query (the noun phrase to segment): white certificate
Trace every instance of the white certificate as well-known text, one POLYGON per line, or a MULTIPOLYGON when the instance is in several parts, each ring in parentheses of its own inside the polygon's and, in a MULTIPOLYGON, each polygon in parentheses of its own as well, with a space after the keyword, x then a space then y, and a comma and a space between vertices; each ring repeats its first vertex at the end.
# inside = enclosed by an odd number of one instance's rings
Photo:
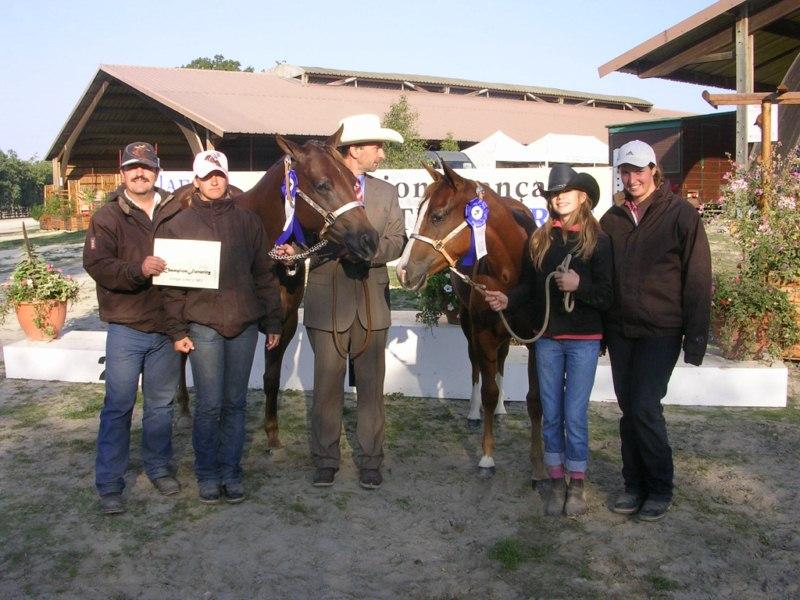
POLYGON ((153 284, 158 285, 184 287, 217 289, 219 282, 219 273, 221 242, 217 241, 207 241, 155 238, 153 255, 163 259, 166 263, 166 269, 162 274, 153 277, 153 284))

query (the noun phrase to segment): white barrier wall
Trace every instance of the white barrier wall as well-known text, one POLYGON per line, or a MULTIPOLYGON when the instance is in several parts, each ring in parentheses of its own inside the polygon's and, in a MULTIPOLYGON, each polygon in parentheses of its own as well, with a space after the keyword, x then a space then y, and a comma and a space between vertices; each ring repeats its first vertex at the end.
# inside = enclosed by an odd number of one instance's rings
MULTIPOLYGON (((544 199, 533 195, 534 183, 538 181, 546 185, 550 168, 537 168, 464 169, 456 171, 464 177, 486 183, 498 194, 518 199, 531 209, 534 217, 539 224, 543 223, 547 215, 544 199)), ((404 210, 406 230, 410 233, 416 220, 417 207, 427 187, 431 182, 430 175, 423 169, 381 169, 371 175, 386 180, 397 188, 400 206, 404 210)), ((601 198, 594 212, 598 219, 611 205, 612 183, 612 167, 607 167, 578 168, 577 171, 589 173, 597 179, 601 190, 601 198)), ((158 185, 166 190, 172 191, 192 181, 193 176, 191 172, 164 171, 159 176, 158 185)), ((230 172, 230 183, 244 190, 251 188, 262 177, 264 172, 230 172)))

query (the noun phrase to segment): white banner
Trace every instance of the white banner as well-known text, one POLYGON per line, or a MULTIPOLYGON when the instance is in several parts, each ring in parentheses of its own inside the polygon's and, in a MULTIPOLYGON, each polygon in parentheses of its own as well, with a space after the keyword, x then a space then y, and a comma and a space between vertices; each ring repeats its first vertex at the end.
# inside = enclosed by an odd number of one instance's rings
MULTIPOLYGON (((533 195, 534 183, 538 181, 546 185, 550 168, 510 168, 457 170, 463 177, 483 182, 498 194, 518 199, 531 209, 533 216, 539 225, 548 217, 544 199, 533 195)), ((381 169, 371 174, 392 183, 397 189, 400 206, 404 211, 407 234, 411 232, 415 223, 418 204, 431 180, 430 175, 423 169, 381 169)), ((599 218, 611 205, 612 183, 612 167, 588 167, 575 170, 591 174, 598 182, 601 192, 600 200, 593 213, 599 218)), ((159 176, 158 185, 168 191, 172 191, 192 181, 194 175, 190 172, 176 172, 164 171, 159 176)), ((230 183, 244 190, 252 188, 265 172, 242 172, 234 171, 229 174, 230 183)))

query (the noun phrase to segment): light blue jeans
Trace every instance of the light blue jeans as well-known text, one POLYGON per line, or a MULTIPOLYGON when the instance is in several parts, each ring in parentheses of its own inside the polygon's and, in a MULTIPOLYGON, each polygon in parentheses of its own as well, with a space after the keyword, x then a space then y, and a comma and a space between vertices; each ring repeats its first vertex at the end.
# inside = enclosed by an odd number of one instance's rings
POLYGON ((258 337, 257 324, 252 324, 236 337, 226 338, 212 328, 196 323, 190 323, 189 335, 195 347, 189 356, 195 387, 195 411, 192 437, 195 456, 195 473, 199 483, 233 484, 241 482, 242 475, 241 462, 245 438, 246 404, 249 377, 258 337))
POLYGON ((130 434, 132 415, 141 374, 142 379, 143 409, 141 447, 141 458, 145 472, 151 480, 173 474, 171 437, 172 431, 173 401, 180 376, 181 359, 168 336, 158 333, 145 333, 123 325, 111 323, 108 327, 106 345, 105 377, 106 387, 104 404, 101 412, 97 443, 96 470, 96 488, 100 495, 123 492, 124 476, 129 460, 130 434))
POLYGON ((546 467, 556 467, 562 465, 570 472, 586 472, 588 459, 588 402, 594 382, 600 346, 600 340, 556 340, 543 337, 535 343, 536 361, 543 415, 544 461, 546 467))

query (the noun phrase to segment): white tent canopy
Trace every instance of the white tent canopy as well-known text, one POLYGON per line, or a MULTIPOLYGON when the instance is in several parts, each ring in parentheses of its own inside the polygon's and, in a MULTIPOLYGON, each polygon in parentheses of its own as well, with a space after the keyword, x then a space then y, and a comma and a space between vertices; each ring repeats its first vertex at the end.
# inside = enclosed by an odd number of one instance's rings
POLYGON ((531 161, 527 147, 501 131, 498 130, 480 142, 463 150, 469 157, 477 168, 495 168, 497 162, 519 162, 526 163, 531 161))
POLYGON ((594 136, 567 134, 550 133, 526 146, 528 161, 542 163, 563 163, 587 165, 608 165, 608 146, 594 136))

